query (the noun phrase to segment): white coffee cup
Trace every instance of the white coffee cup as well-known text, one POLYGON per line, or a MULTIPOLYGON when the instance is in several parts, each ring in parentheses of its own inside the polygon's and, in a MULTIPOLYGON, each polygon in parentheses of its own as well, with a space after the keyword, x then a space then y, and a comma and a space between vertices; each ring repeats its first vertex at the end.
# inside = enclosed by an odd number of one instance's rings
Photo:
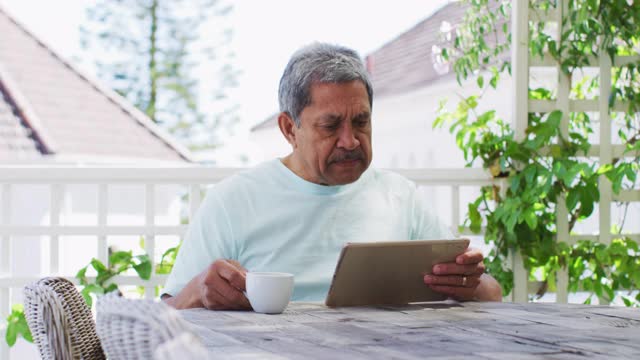
POLYGON ((260 313, 275 314, 282 313, 288 304, 292 295, 294 284, 294 278, 293 274, 276 272, 248 272, 246 275, 246 288, 247 296, 254 311, 260 313))

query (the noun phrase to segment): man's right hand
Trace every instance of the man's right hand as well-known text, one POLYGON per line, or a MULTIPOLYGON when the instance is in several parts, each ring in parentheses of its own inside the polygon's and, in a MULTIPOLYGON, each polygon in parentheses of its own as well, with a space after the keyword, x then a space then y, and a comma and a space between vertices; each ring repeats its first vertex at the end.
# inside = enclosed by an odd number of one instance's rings
POLYGON ((235 260, 218 259, 201 273, 190 281, 180 293, 173 297, 164 297, 163 300, 168 304, 178 309, 203 307, 208 309, 217 310, 232 310, 251 309, 251 305, 243 292, 246 290, 246 270, 235 260))

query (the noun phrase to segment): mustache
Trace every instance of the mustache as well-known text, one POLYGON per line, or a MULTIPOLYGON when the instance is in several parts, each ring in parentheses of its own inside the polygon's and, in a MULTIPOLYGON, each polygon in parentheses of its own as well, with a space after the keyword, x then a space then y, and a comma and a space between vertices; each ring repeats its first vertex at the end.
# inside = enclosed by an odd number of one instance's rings
POLYGON ((364 160, 365 157, 363 151, 359 149, 357 149, 352 151, 346 152, 341 152, 331 156, 329 160, 330 163, 343 161, 360 160, 364 160))

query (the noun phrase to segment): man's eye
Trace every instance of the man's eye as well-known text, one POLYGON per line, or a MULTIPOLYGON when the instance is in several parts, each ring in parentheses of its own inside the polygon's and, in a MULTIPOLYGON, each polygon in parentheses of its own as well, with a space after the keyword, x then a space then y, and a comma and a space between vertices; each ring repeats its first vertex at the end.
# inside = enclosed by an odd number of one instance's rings
POLYGON ((361 127, 366 127, 369 123, 369 121, 367 120, 359 120, 356 122, 356 126, 361 127))
POLYGON ((335 131, 338 127, 338 125, 336 124, 327 124, 329 125, 324 125, 323 128, 330 131, 335 131))

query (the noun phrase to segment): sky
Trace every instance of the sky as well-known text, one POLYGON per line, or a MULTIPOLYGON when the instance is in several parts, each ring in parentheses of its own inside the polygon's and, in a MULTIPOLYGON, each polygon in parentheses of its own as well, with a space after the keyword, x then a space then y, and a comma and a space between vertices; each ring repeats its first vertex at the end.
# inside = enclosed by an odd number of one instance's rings
MULTIPOLYGON (((228 2, 234 5, 233 11, 225 21, 233 28, 232 48, 236 55, 234 64, 242 73, 239 79, 239 87, 232 92, 233 101, 240 105, 239 113, 242 123, 236 127, 235 134, 242 139, 250 127, 262 121, 277 111, 277 88, 279 79, 289 57, 297 48, 316 41, 331 42, 354 48, 363 56, 379 48, 434 12, 450 0, 405 0, 383 1, 357 0, 325 0, 321 1, 301 0, 237 0, 228 2)), ((65 58, 83 57, 79 42, 79 26, 86 21, 85 8, 91 4, 92 0, 0 0, 0 5, 24 25, 65 58)), ((90 64, 79 63, 80 68, 90 73, 94 71, 90 64)))

